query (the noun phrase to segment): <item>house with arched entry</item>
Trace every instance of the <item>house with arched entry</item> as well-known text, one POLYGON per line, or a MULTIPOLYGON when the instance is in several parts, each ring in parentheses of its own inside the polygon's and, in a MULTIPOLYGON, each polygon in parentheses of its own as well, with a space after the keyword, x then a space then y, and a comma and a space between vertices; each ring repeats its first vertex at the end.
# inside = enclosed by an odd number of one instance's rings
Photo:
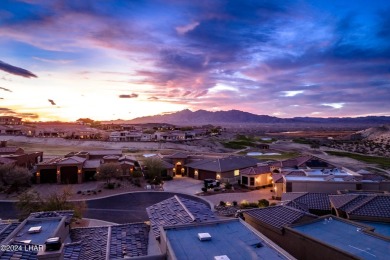
POLYGON ((185 165, 189 162, 190 158, 190 155, 186 153, 180 152, 176 152, 178 153, 170 154, 172 155, 163 156, 163 160, 173 165, 173 166, 172 170, 173 176, 180 175, 185 175, 186 173, 186 167, 185 165))
POLYGON ((130 176, 130 174, 140 167, 139 163, 131 156, 122 156, 121 150, 101 150, 97 151, 79 152, 75 153, 73 152, 68 154, 64 157, 59 157, 48 160, 38 164, 37 167, 37 171, 35 175, 35 179, 36 183, 47 183, 72 184, 81 183, 87 181, 95 180, 95 176, 101 164, 113 162, 120 164, 123 171, 123 176, 130 176))

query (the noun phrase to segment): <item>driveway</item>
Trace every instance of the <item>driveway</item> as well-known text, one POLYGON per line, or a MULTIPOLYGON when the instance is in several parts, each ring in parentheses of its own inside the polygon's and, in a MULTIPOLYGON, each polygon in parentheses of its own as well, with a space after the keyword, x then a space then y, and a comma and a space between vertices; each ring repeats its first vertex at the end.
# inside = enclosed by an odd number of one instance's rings
MULTIPOLYGON (((229 202, 237 201, 239 203, 244 200, 246 200, 249 202, 256 202, 261 199, 266 199, 271 202, 275 202, 272 198, 271 188, 262 189, 246 192, 222 193, 214 195, 202 196, 197 196, 203 199, 208 201, 214 205, 218 205, 220 201, 229 202)), ((183 193, 193 195, 200 193, 203 186, 203 181, 202 181, 187 177, 175 177, 173 180, 165 182, 163 187, 164 191, 175 192, 183 193)))
POLYGON ((203 181, 187 177, 175 177, 173 180, 169 181, 165 181, 163 187, 164 191, 171 192, 178 192, 193 195, 202 192, 202 187, 204 187, 203 181))

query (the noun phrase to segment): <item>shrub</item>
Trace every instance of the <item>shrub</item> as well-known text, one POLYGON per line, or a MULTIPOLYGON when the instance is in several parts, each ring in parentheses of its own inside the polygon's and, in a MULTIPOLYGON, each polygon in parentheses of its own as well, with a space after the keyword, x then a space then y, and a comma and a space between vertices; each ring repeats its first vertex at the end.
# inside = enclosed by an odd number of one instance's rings
POLYGON ((201 190, 204 192, 207 192, 207 188, 203 187, 202 188, 201 190))
POLYGON ((232 184, 228 183, 225 184, 225 189, 231 189, 232 188, 232 184))
POLYGON ((106 186, 107 189, 114 189, 115 187, 115 183, 108 183, 106 186))
POLYGON ((238 205, 237 201, 234 201, 232 202, 233 206, 237 206, 238 205))
POLYGON ((262 199, 258 201, 258 207, 268 207, 270 203, 269 202, 269 201, 265 199, 262 199))
POLYGON ((139 179, 135 179, 134 181, 134 185, 138 187, 141 187, 141 181, 139 179))
POLYGON ((226 202, 222 201, 220 201, 219 205, 222 206, 226 206, 226 202))

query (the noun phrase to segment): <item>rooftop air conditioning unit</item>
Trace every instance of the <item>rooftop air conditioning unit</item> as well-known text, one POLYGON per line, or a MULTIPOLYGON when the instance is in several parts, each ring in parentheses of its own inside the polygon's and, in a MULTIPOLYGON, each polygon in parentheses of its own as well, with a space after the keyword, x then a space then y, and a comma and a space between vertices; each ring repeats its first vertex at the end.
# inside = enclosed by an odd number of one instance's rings
POLYGON ((32 234, 35 233, 40 233, 42 229, 42 226, 33 226, 35 227, 31 227, 28 231, 28 233, 32 234))
POLYGON ((219 256, 214 256, 214 260, 230 260, 227 255, 221 255, 219 256))
POLYGON ((211 236, 209 233, 198 233, 198 237, 200 241, 207 241, 211 240, 212 237, 211 236))
POLYGON ((45 242, 46 249, 44 250, 47 251, 56 251, 61 249, 61 244, 62 246, 61 239, 58 237, 51 237, 53 238, 48 238, 45 242))

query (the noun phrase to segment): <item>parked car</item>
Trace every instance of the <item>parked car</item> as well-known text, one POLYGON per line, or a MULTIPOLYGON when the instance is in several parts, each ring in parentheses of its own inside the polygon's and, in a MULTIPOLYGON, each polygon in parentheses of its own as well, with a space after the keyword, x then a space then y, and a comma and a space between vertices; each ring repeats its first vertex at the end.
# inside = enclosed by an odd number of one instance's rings
POLYGON ((220 181, 219 180, 211 179, 205 179, 204 182, 204 186, 208 188, 212 188, 221 186, 220 185, 220 181))

